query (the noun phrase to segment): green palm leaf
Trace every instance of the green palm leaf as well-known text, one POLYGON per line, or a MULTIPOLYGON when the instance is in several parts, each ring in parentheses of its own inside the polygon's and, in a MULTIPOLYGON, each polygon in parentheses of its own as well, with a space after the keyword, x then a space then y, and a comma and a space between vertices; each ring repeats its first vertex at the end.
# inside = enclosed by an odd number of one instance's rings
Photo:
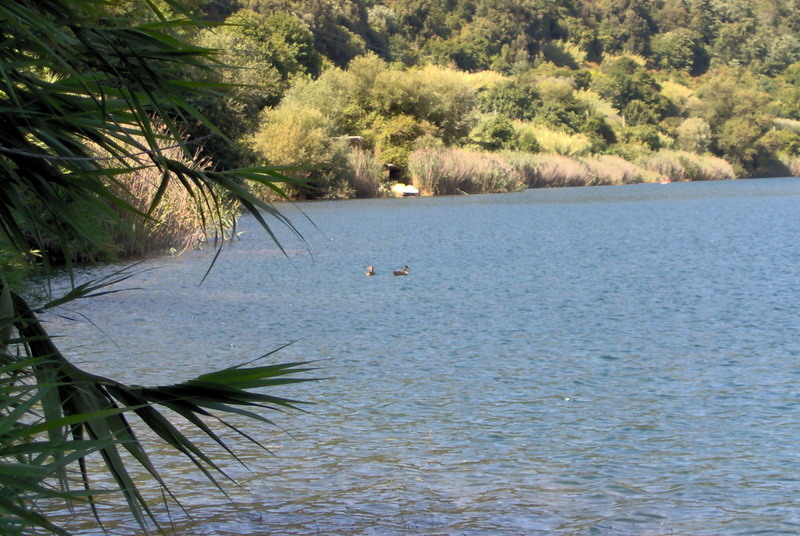
MULTIPOLYGON (((217 66, 214 51, 186 44, 175 35, 196 20, 173 21, 147 0, 157 22, 136 25, 115 17, 107 0, 11 0, 0 2, 0 122, 0 239, 35 262, 30 250, 39 250, 45 274, 51 262, 50 245, 60 243, 68 269, 81 248, 95 240, 84 216, 88 211, 119 222, 119 211, 151 219, 170 183, 178 184, 204 208, 205 215, 223 227, 220 192, 250 212, 277 243, 271 223, 276 221, 300 236, 295 226, 271 205, 252 196, 246 182, 259 182, 285 198, 281 183, 289 181, 277 167, 218 171, 197 169, 167 155, 166 147, 180 147, 188 155, 189 147, 181 137, 181 124, 188 119, 201 123, 216 136, 224 136, 190 104, 192 98, 214 93, 215 86, 187 81, 186 70, 210 70, 217 66), (155 196, 146 209, 136 209, 125 196, 122 176, 144 168, 154 168, 161 174, 155 196)), ((17 534, 32 525, 57 534, 67 534, 34 505, 40 499, 87 501, 100 521, 94 502, 101 490, 92 488, 85 459, 90 453, 98 456, 142 528, 158 524, 152 509, 132 478, 131 458, 171 494, 128 417, 133 413, 168 446, 188 457, 220 489, 219 476, 226 477, 198 440, 188 437, 173 423, 174 414, 186 420, 193 428, 232 454, 232 449, 215 429, 221 425, 257 443, 248 433, 223 418, 226 413, 270 423, 263 411, 299 409, 300 402, 267 394, 262 390, 309 379, 296 376, 313 370, 305 363, 266 365, 250 362, 175 385, 150 387, 128 385, 78 369, 58 350, 24 297, 11 291, 0 273, 0 534, 17 534)), ((123 281, 130 275, 120 272, 103 280, 79 285, 41 307, 50 309, 77 299, 112 292, 107 285, 123 281)), ((163 0, 175 13, 190 15, 178 0, 163 0)))

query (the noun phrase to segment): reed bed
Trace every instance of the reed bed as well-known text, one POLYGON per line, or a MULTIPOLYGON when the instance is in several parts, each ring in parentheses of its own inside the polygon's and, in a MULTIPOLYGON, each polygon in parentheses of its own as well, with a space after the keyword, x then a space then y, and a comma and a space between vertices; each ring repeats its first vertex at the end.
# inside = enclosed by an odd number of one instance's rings
POLYGON ((408 169, 411 175, 413 184, 424 195, 440 195, 506 192, 523 189, 525 185, 512 166, 498 155, 457 148, 433 148, 413 151, 409 156, 408 169))
POLYGON ((602 155, 595 157, 581 159, 592 177, 593 184, 611 185, 630 184, 644 182, 645 180, 643 171, 637 166, 618 156, 610 155, 602 155))
POLYGON ((645 175, 642 170, 633 164, 617 156, 603 155, 594 157, 578 158, 555 154, 542 154, 511 153, 503 155, 519 175, 522 181, 530 188, 539 188, 602 185, 613 185, 643 182, 645 175))
POLYGON ((347 159, 349 170, 347 182, 354 191, 356 197, 363 198, 368 198, 377 197, 381 190, 381 184, 384 173, 383 167, 373 152, 356 147, 350 149, 347 159))
MULTIPOLYGON (((193 195, 174 177, 168 185, 159 204, 147 218, 127 211, 117 211, 124 226, 114 239, 115 254, 122 257, 131 257, 154 253, 179 252, 210 238, 221 239, 234 228, 237 208, 217 194, 201 193, 195 187, 193 195)), ((155 166, 144 166, 131 173, 119 177, 117 186, 121 191, 121 197, 142 213, 147 213, 163 179, 162 174, 155 166)), ((164 155, 194 169, 207 168, 210 164, 209 160, 186 156, 181 147, 172 147, 163 150, 164 155)))
POLYGON ((582 186, 590 184, 589 168, 578 159, 558 154, 540 154, 528 155, 519 153, 513 156, 509 155, 509 159, 516 171, 520 174, 521 178, 529 188, 541 188, 575 186, 582 186))
POLYGON ((736 173, 732 165, 721 158, 682 151, 662 151, 640 157, 635 164, 656 175, 660 180, 685 181, 730 180, 736 178, 736 173))
MULTIPOLYGON (((413 151, 409 156, 408 170, 414 186, 424 195, 441 195, 506 192, 529 188, 540 188, 628 184, 669 180, 678 181, 730 180, 737 177, 731 164, 720 158, 681 151, 663 151, 644 155, 634 163, 616 155, 601 155, 580 157, 551 153, 508 152, 489 153, 459 148, 432 147, 413 151)), ((793 160, 792 174, 800 174, 800 158, 793 160)), ((378 192, 370 186, 370 192, 378 192)))
POLYGON ((800 177, 800 157, 796 157, 790 161, 788 166, 793 177, 800 177))

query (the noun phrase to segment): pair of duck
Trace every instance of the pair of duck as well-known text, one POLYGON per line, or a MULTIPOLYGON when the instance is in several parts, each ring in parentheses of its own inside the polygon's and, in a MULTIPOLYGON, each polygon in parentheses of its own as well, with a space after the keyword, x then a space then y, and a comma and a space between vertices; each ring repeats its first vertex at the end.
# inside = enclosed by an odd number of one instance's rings
MULTIPOLYGON (((394 276, 408 276, 410 268, 405 264, 401 270, 394 270, 393 273, 394 276)), ((366 276, 371 276, 375 275, 374 266, 370 265, 365 273, 366 276)))

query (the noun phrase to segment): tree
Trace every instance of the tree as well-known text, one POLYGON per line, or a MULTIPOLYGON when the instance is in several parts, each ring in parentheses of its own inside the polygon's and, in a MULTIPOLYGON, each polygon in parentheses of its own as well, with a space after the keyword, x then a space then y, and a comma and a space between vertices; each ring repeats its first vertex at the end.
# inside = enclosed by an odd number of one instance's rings
MULTIPOLYGON (((123 175, 147 166, 159 170, 161 193, 172 183, 179 183, 205 207, 206 218, 217 218, 221 190, 248 210, 271 232, 263 211, 290 225, 273 207, 257 200, 243 184, 254 180, 280 193, 282 177, 269 167, 217 172, 191 167, 169 156, 164 147, 180 147, 191 155, 180 135, 180 122, 191 116, 221 134, 188 104, 188 96, 199 96, 210 89, 180 76, 188 69, 211 69, 211 51, 179 41, 175 32, 191 21, 167 22, 164 14, 151 7, 156 22, 141 24, 116 16, 105 0, 40 0, 36 2, 3 2, 0 6, 0 32, 5 37, 0 52, 0 103, 4 128, 0 130, 0 240, 45 273, 51 264, 50 245, 58 243, 68 263, 79 251, 71 237, 93 238, 82 214, 94 212, 105 217, 109 225, 120 225, 116 210, 137 213, 146 220, 163 197, 157 194, 147 211, 136 211, 120 193, 123 175)), ((67 534, 32 503, 42 497, 65 501, 76 497, 93 504, 95 493, 86 478, 77 478, 84 492, 66 492, 71 472, 86 476, 85 455, 96 452, 136 520, 144 527, 149 521, 158 525, 152 510, 128 472, 131 463, 139 463, 157 484, 167 486, 139 441, 127 415, 132 412, 164 442, 190 458, 214 483, 215 462, 164 415, 164 408, 182 417, 191 426, 226 448, 206 419, 217 413, 236 413, 269 422, 257 409, 294 406, 290 401, 251 390, 299 380, 284 376, 305 369, 297 364, 263 366, 251 363, 208 374, 178 385, 154 387, 131 386, 85 372, 71 364, 38 322, 37 312, 80 298, 108 292, 106 285, 126 279, 127 274, 80 286, 35 308, 10 284, 4 273, 0 274, 0 415, 0 532, 15 535, 34 525, 58 534, 67 534)), ((164 0, 173 10, 189 15, 177 0, 164 0)))
POLYGON ((470 140, 476 144, 482 149, 488 151, 497 151, 501 149, 516 149, 518 144, 518 134, 509 118, 500 114, 493 114, 481 118, 470 134, 470 140))
POLYGON ((711 129, 707 122, 698 117, 692 117, 683 121, 676 130, 678 145, 680 149, 701 154, 707 151, 712 140, 712 136, 711 129))
POLYGON ((698 89, 696 94, 697 98, 692 107, 692 112, 707 122, 713 134, 712 150, 727 157, 740 168, 751 170, 758 163, 754 160, 757 155, 755 144, 772 124, 772 116, 768 109, 769 97, 754 87, 754 83, 748 78, 735 71, 720 71, 707 79, 698 89))
MULTIPOLYGON (((304 76, 317 77, 321 73, 322 57, 314 48, 314 36, 300 19, 293 15, 285 13, 266 15, 242 9, 228 18, 223 26, 204 29, 196 39, 196 43, 203 47, 222 51, 217 59, 225 64, 225 68, 209 72, 193 73, 194 77, 209 83, 227 83, 227 90, 221 94, 201 95, 193 103, 213 124, 218 125, 227 137, 238 141, 255 131, 259 114, 264 107, 277 105, 292 81, 304 76)), ((248 157, 240 142, 234 146, 226 139, 215 137, 203 145, 204 152, 218 168, 226 169, 247 164, 248 157)), ((209 128, 195 120, 190 126, 190 134, 199 138, 210 134, 209 128)))
POLYGON ((655 59, 659 66, 666 69, 672 69, 697 75, 701 74, 707 69, 709 60, 708 54, 700 43, 699 37, 690 30, 684 28, 680 28, 663 34, 658 34, 652 41, 652 47, 655 59))
POLYGON ((602 38, 605 43, 605 50, 610 51, 622 51, 645 55, 650 52, 650 37, 656 27, 652 20, 645 0, 605 0, 600 3, 601 12, 604 18, 600 25, 602 38))
POLYGON ((513 119, 530 120, 536 115, 536 110, 541 101, 538 91, 535 86, 524 85, 514 81, 507 81, 492 87, 481 93, 478 99, 478 106, 481 112, 488 113, 499 113, 513 119))

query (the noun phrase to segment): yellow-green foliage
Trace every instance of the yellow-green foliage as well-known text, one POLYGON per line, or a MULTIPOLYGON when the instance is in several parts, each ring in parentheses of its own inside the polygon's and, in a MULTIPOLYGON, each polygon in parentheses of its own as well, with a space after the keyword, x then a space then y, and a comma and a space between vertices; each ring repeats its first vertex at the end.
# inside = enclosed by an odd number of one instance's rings
POLYGON ((572 79, 555 76, 546 76, 537 80, 537 88, 543 101, 553 100, 555 101, 572 98, 572 94, 574 90, 572 79))
POLYGON ((612 54, 606 54, 603 58, 603 65, 607 62, 613 62, 617 60, 625 58, 632 60, 643 68, 647 65, 647 59, 644 57, 638 54, 627 52, 626 53, 612 54))
POLYGON ((360 135, 384 152, 396 148, 407 151, 410 140, 405 134, 423 135, 433 134, 448 143, 455 143, 469 132, 469 121, 478 89, 495 82, 502 75, 472 74, 434 66, 402 70, 373 55, 355 58, 346 70, 336 68, 325 71, 317 81, 299 83, 287 93, 281 107, 303 110, 317 110, 328 119, 333 135, 360 135), (395 137, 390 128, 387 136, 386 127, 394 122, 396 117, 403 117, 405 122, 409 119, 417 125, 403 125, 400 143, 396 145, 390 138, 395 137))
POLYGON ((688 109, 688 105, 694 94, 693 90, 686 86, 671 80, 665 80, 660 82, 661 88, 661 93, 666 97, 677 107, 679 111, 684 112, 688 109))
POLYGON ((584 105, 588 110, 596 115, 603 116, 612 125, 622 125, 622 120, 619 113, 610 102, 603 99, 597 92, 587 89, 575 90, 573 94, 577 101, 584 105))
POLYGON ((800 133, 800 121, 792 119, 786 118, 777 118, 773 119, 774 125, 779 129, 784 130, 788 130, 793 132, 800 133))
POLYGON ((713 136, 709 124, 704 120, 698 117, 690 117, 683 121, 676 130, 678 146, 685 151, 700 153, 707 151, 713 139, 713 136))
POLYGON ((268 164, 280 166, 316 166, 330 161, 332 132, 330 122, 319 110, 312 108, 300 108, 293 106, 282 106, 265 113, 259 130, 255 135, 253 141, 254 149, 262 155, 268 164))
POLYGON ((446 72, 445 76, 450 76, 452 72, 457 76, 460 81, 474 90, 479 91, 498 85, 510 78, 501 73, 494 71, 487 70, 474 72, 465 72, 429 65, 422 68, 422 72, 429 71, 440 76, 442 72, 446 72))
POLYGON ((409 115, 401 114, 384 118, 378 118, 373 125, 365 134, 373 142, 377 155, 382 163, 406 167, 408 155, 414 147, 416 140, 426 135, 432 135, 436 134, 436 128, 427 121, 420 121, 409 115))
MULTIPOLYGON (((259 130, 253 138, 253 148, 267 165, 296 167, 285 171, 286 175, 297 180, 301 184, 288 187, 288 192, 293 195, 306 198, 333 197, 348 197, 353 193, 348 191, 346 182, 348 145, 346 141, 334 136, 330 120, 315 108, 298 108, 290 103, 264 112, 259 130)), ((270 199, 272 191, 260 185, 255 185, 253 192, 265 199, 270 199)))
POLYGON ((515 122, 515 126, 520 135, 527 133, 535 138, 542 152, 571 156, 579 156, 588 153, 591 148, 591 140, 584 134, 570 134, 550 129, 546 127, 532 123, 515 122))
POLYGON ((653 173, 660 179, 668 179, 674 181, 730 180, 736 178, 736 174, 732 165, 726 161, 717 157, 702 155, 681 151, 661 151, 639 158, 636 163, 641 167, 653 173))
POLYGON ((441 149, 425 149, 412 152, 409 156, 409 171, 412 177, 413 184, 424 195, 444 195, 460 193, 483 193, 515 191, 524 188, 524 184, 513 168, 499 156, 494 154, 455 148, 441 149))

